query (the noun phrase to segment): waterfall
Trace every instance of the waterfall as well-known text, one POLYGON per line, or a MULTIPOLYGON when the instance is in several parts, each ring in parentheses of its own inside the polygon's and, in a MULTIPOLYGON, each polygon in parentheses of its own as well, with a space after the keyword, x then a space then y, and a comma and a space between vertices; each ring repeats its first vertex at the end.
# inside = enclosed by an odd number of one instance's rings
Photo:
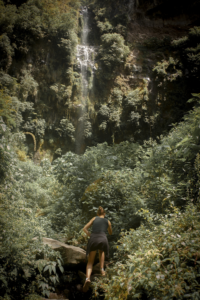
POLYGON ((83 16, 83 28, 81 36, 81 44, 77 46, 77 60, 80 68, 82 81, 81 83, 82 91, 81 99, 82 105, 86 106, 88 94, 88 69, 90 68, 92 75, 95 68, 94 61, 95 47, 91 46, 88 45, 88 35, 89 31, 90 31, 88 26, 89 16, 87 7, 83 7, 85 8, 82 8, 81 12, 83 16))
POLYGON ((81 43, 77 47, 77 63, 79 67, 81 75, 81 98, 80 100, 81 104, 79 104, 80 108, 79 115, 79 122, 77 130, 76 141, 76 153, 82 153, 81 147, 82 147, 84 143, 85 133, 85 128, 88 118, 87 105, 88 107, 89 91, 91 87, 88 83, 93 81, 93 75, 95 68, 94 56, 95 54, 95 46, 88 46, 88 37, 90 29, 89 28, 89 13, 87 7, 82 7, 81 12, 83 19, 83 27, 81 37, 81 43))

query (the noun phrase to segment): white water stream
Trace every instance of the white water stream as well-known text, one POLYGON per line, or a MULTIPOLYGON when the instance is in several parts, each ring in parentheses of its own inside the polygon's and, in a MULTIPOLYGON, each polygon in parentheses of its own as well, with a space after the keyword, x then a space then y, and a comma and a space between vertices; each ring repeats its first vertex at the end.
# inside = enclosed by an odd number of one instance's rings
POLYGON ((89 28, 89 13, 87 7, 82 7, 81 12, 83 19, 83 27, 81 37, 81 43, 77 47, 77 63, 78 63, 81 75, 81 95, 80 100, 81 104, 79 104, 80 109, 79 111, 78 126, 76 132, 76 147, 75 152, 79 154, 83 152, 85 142, 84 141, 85 137, 89 137, 86 133, 88 124, 88 118, 89 120, 88 114, 89 92, 93 85, 93 75, 95 68, 94 55, 95 57, 95 47, 88 45, 88 37, 90 29, 89 28))
POLYGON ((92 74, 95 69, 94 57, 95 51, 95 47, 91 46, 88 45, 88 34, 90 30, 88 26, 88 24, 89 16, 87 7, 83 7, 85 8, 82 8, 83 22, 83 28, 81 38, 81 44, 77 46, 77 59, 78 63, 80 66, 82 82, 82 97, 81 101, 84 106, 86 105, 88 94, 88 71, 89 67, 92 74))

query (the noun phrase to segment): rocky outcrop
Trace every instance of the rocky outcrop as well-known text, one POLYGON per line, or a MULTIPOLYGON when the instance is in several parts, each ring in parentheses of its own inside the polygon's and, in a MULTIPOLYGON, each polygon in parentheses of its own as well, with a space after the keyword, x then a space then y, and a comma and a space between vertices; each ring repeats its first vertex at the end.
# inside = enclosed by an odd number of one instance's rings
MULTIPOLYGON (((65 244, 56 240, 48 238, 43 238, 43 243, 49 245, 52 249, 60 252, 63 260, 63 264, 65 265, 68 264, 72 264, 85 263, 86 261, 86 251, 78 247, 73 246, 65 244)), ((33 238, 36 239, 38 238, 33 238)))
POLYGON ((162 0, 157 0, 153 1, 147 0, 129 0, 127 11, 128 16, 130 21, 139 23, 144 26, 146 25, 149 26, 156 27, 175 26, 179 27, 186 26, 190 26, 194 24, 199 22, 199 14, 196 12, 199 11, 200 5, 200 0, 191 0, 190 2, 184 1, 162 0))
POLYGON ((54 299, 59 299, 68 300, 69 292, 68 290, 64 290, 62 294, 55 293, 51 293, 49 294, 49 298, 47 299, 56 300, 54 299))

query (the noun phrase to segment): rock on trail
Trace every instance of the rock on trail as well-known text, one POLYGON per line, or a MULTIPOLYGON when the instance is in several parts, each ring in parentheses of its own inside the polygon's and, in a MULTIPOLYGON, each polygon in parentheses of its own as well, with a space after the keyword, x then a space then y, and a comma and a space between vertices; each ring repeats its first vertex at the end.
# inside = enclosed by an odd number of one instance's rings
MULTIPOLYGON (((81 263, 86 263, 86 251, 82 249, 79 247, 77 247, 65 244, 56 240, 48 238, 43 238, 43 243, 49 245, 52 249, 60 252, 63 260, 64 265, 69 264, 73 264, 75 265, 81 263)), ((36 239, 38 238, 33 238, 36 239)))

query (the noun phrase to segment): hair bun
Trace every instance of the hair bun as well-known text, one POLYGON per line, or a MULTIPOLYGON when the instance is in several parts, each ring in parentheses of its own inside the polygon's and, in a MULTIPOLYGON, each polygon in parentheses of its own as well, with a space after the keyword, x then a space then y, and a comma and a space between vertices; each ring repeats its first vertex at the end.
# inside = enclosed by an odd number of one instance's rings
POLYGON ((97 212, 98 217, 100 215, 106 214, 105 213, 105 211, 100 205, 97 212))

